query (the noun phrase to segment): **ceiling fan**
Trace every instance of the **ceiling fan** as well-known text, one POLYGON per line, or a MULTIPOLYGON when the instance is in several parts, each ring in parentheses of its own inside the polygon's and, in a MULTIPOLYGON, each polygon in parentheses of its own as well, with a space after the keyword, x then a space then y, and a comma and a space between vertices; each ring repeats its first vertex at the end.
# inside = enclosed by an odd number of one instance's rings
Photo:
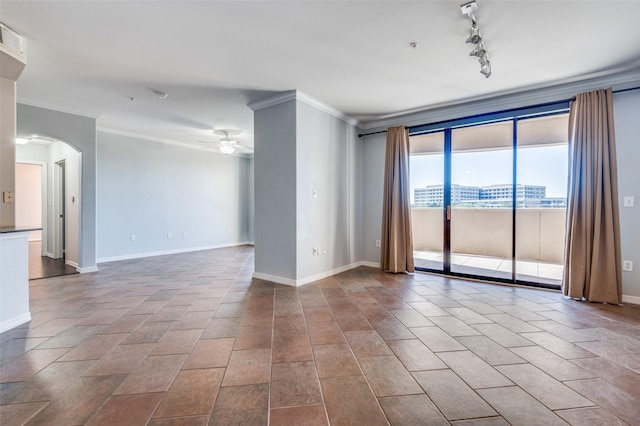
POLYGON ((232 136, 240 134, 242 132, 239 130, 223 129, 214 129, 214 133, 219 135, 223 135, 224 137, 220 139, 218 144, 211 146, 212 142, 208 141, 198 141, 198 143, 206 145, 203 149, 216 148, 226 156, 233 154, 237 150, 243 153, 252 153, 253 149, 240 144, 237 140, 230 138, 232 136))

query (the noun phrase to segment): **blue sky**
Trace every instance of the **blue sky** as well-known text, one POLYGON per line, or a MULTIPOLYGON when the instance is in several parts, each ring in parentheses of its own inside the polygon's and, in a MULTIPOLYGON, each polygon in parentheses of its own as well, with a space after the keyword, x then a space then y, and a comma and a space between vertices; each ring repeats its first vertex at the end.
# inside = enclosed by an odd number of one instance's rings
MULTIPOLYGON (((525 184, 547 186, 546 197, 566 197, 568 154, 567 144, 559 146, 549 146, 520 148, 518 152, 518 183, 525 184)), ((511 183, 512 175, 512 150, 491 151, 454 153, 452 159, 452 183, 461 185, 478 186, 511 183)), ((413 201, 413 189, 421 186, 442 184, 444 171, 443 154, 411 156, 411 197, 413 201)))

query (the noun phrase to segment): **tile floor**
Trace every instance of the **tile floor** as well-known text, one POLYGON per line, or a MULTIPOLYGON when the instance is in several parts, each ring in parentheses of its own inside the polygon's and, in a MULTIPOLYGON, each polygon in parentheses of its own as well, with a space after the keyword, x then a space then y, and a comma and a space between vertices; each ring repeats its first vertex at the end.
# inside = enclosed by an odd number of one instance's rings
POLYGON ((102 264, 100 272, 31 281, 32 322, 0 335, 0 425, 99 425, 386 425, 553 425, 558 424, 589 425, 640 424, 640 307, 592 304, 562 299, 559 293, 470 282, 425 274, 394 275, 363 267, 295 289, 252 279, 253 251, 249 246, 102 264))

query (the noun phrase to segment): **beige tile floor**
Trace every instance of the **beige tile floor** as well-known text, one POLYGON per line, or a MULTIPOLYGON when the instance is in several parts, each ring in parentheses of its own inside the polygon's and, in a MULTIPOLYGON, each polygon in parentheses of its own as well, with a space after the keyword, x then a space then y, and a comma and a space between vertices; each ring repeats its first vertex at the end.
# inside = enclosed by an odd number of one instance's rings
POLYGON ((639 425, 640 414, 640 307, 593 304, 564 299, 558 292, 502 286, 424 274, 387 274, 365 266, 294 289, 253 278, 253 248, 237 247, 103 264, 99 272, 30 281, 32 322, 0 334, 0 425, 331 425, 639 425))
MULTIPOLYGON (((452 270, 462 267, 478 269, 477 274, 482 275, 497 271, 511 273, 512 263, 511 259, 453 253, 451 257, 452 265, 452 270)), ((516 260, 516 270, 518 275, 526 275, 530 277, 536 277, 561 282, 563 271, 563 265, 552 263, 516 260)), ((443 262, 443 257, 442 253, 427 251, 414 251, 414 257, 419 260, 423 260, 437 262, 443 262)))

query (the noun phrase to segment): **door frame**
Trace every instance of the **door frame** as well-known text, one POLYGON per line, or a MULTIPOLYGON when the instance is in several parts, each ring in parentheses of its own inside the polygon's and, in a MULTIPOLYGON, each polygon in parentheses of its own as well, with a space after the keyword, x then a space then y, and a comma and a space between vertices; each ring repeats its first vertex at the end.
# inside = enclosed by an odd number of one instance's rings
POLYGON ((66 204, 64 199, 65 195, 66 175, 66 155, 53 161, 52 208, 52 225, 53 230, 52 241, 52 258, 59 259, 64 257, 67 223, 66 204), (62 221, 59 220, 62 215, 62 221))
POLYGON ((445 275, 507 283, 508 284, 523 284, 528 286, 555 289, 559 289, 560 285, 525 281, 517 279, 516 259, 516 222, 517 204, 515 200, 517 196, 517 127, 518 121, 529 118, 537 118, 565 113, 569 112, 569 101, 562 101, 500 111, 416 126, 409 128, 409 136, 415 136, 440 132, 444 132, 443 157, 444 165, 443 188, 443 259, 442 270, 416 267, 416 270, 443 274, 445 275), (512 258, 511 279, 468 274, 451 271, 451 204, 452 130, 465 127, 472 127, 500 122, 509 122, 513 122, 513 133, 512 196, 514 200, 512 204, 512 239, 511 246, 512 258))

